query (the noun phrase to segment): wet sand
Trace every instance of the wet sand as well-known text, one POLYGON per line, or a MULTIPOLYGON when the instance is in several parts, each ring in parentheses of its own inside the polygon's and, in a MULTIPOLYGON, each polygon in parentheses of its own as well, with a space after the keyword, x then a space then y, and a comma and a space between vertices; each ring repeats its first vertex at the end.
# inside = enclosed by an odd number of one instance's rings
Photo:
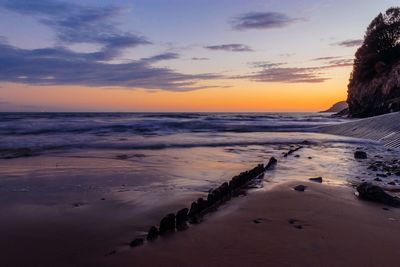
POLYGON ((394 266, 398 264, 398 246, 400 242, 400 210, 393 208, 384 211, 385 206, 359 200, 355 197, 353 188, 346 186, 336 186, 306 182, 288 182, 276 186, 271 189, 255 192, 246 197, 235 200, 220 208, 219 212, 208 215, 203 223, 191 227, 185 231, 160 238, 155 242, 121 252, 104 258, 98 265, 113 266, 394 266), (294 185, 301 184, 308 186, 304 193, 293 190, 294 185))

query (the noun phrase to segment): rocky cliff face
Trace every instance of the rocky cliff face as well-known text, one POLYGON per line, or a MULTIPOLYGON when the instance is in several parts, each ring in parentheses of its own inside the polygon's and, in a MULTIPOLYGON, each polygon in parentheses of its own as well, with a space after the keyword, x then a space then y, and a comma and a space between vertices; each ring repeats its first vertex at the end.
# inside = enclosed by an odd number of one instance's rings
POLYGON ((383 62, 376 63, 375 66, 373 78, 365 81, 361 81, 353 80, 348 89, 348 97, 347 101, 349 105, 349 112, 351 117, 368 117, 393 112, 400 111, 400 61, 388 68, 383 62))

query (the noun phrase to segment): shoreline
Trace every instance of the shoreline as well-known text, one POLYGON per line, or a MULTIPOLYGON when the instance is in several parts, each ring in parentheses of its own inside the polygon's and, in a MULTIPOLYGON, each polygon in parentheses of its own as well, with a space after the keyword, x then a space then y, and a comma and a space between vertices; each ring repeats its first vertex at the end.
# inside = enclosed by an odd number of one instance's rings
POLYGON ((400 241, 400 211, 383 205, 361 201, 354 196, 354 189, 347 186, 335 186, 302 181, 304 182, 287 182, 266 191, 255 192, 222 208, 228 210, 207 215, 204 222, 178 234, 172 234, 146 245, 112 255, 99 262, 99 266, 188 266, 278 266, 379 266, 397 263, 397 245, 400 241), (306 192, 299 192, 292 189, 299 184, 307 185, 306 192))

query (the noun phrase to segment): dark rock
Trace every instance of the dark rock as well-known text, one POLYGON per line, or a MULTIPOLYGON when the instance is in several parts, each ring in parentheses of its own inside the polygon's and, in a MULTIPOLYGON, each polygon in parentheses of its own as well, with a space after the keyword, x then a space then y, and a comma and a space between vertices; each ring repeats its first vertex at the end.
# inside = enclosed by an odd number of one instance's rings
POLYGON ((71 204, 73 205, 71 206, 76 207, 80 207, 86 204, 82 202, 76 202, 71 204))
POLYGON ((298 220, 296 219, 289 219, 288 222, 290 224, 295 224, 301 221, 298 220))
POLYGON ((354 154, 355 159, 367 159, 367 153, 363 151, 356 151, 354 154))
POLYGON ((297 229, 303 229, 303 226, 301 225, 295 225, 293 226, 297 229))
POLYGON ((383 204, 394 206, 399 206, 400 204, 400 199, 396 197, 394 197, 385 192, 381 187, 374 185, 370 183, 361 183, 357 188, 358 193, 360 198, 365 200, 382 203, 383 204))
POLYGON ((168 232, 173 231, 174 231, 175 227, 175 214, 171 214, 173 213, 167 215, 161 220, 159 230, 159 234, 162 235, 168 232))
POLYGON ((382 210, 389 211, 390 209, 385 207, 381 209, 384 209, 382 210))
POLYGON ((118 158, 116 159, 125 160, 129 158, 129 156, 125 154, 123 154, 115 156, 118 158))
POLYGON ((374 181, 381 182, 383 180, 379 178, 375 178, 374 181))
POLYGON ((159 234, 159 232, 157 228, 158 227, 152 226, 149 230, 147 236, 147 240, 153 240, 157 238, 159 234))
POLYGON ((303 192, 306 190, 307 186, 302 185, 298 185, 294 187, 294 190, 298 191, 303 192))
POLYGON ((275 157, 271 157, 267 165, 266 164, 265 170, 268 170, 273 168, 277 163, 278 162, 276 158, 275 157))
POLYGON ((193 216, 189 218, 189 223, 192 224, 199 224, 201 222, 201 218, 200 217, 196 215, 197 216, 193 216))
POLYGON ((323 181, 322 177, 317 177, 315 178, 309 178, 309 180, 313 182, 322 183, 323 181))
POLYGON ((214 199, 214 195, 212 192, 208 194, 207 199, 208 205, 211 206, 215 204, 216 200, 214 199))
POLYGON ((198 198, 197 203, 198 208, 198 212, 200 213, 206 209, 208 208, 208 204, 207 201, 206 201, 202 198, 198 198))
POLYGON ((377 175, 376 173, 376 176, 386 178, 387 176, 388 175, 378 173, 377 175))
POLYGON ((180 227, 185 226, 188 219, 188 214, 189 210, 186 208, 182 208, 184 209, 179 210, 176 215, 176 224, 177 228, 180 227))
POLYGON ((252 221, 254 222, 252 223, 259 224, 263 222, 263 219, 259 218, 252 221))
POLYGON ((393 181, 391 182, 389 182, 388 185, 393 185, 393 186, 397 184, 393 181))
POLYGON ((134 240, 130 242, 130 247, 135 247, 143 245, 144 241, 144 239, 142 238, 138 238, 134 239, 134 240))
POLYGON ((220 187, 220 191, 223 199, 229 197, 230 197, 230 191, 228 183, 224 182, 226 183, 223 183, 220 187))
POLYGON ((188 216, 191 217, 192 217, 198 214, 199 212, 198 206, 196 202, 192 202, 190 210, 188 216))
POLYGON ((398 171, 394 174, 397 176, 400 176, 400 171, 398 171))
POLYGON ((312 159, 312 157, 308 157, 308 159, 312 159))
POLYGON ((296 155, 293 157, 299 158, 300 156, 301 155, 296 155))

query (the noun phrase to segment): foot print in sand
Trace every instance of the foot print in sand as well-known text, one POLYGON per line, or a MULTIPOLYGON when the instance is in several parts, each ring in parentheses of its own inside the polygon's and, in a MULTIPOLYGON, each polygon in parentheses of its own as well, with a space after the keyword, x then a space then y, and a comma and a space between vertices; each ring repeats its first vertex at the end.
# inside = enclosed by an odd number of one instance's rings
POLYGON ((299 220, 295 219, 290 219, 289 218, 288 223, 291 225, 295 228, 300 230, 304 228, 305 225, 306 227, 306 224, 303 224, 303 222, 299 220))

